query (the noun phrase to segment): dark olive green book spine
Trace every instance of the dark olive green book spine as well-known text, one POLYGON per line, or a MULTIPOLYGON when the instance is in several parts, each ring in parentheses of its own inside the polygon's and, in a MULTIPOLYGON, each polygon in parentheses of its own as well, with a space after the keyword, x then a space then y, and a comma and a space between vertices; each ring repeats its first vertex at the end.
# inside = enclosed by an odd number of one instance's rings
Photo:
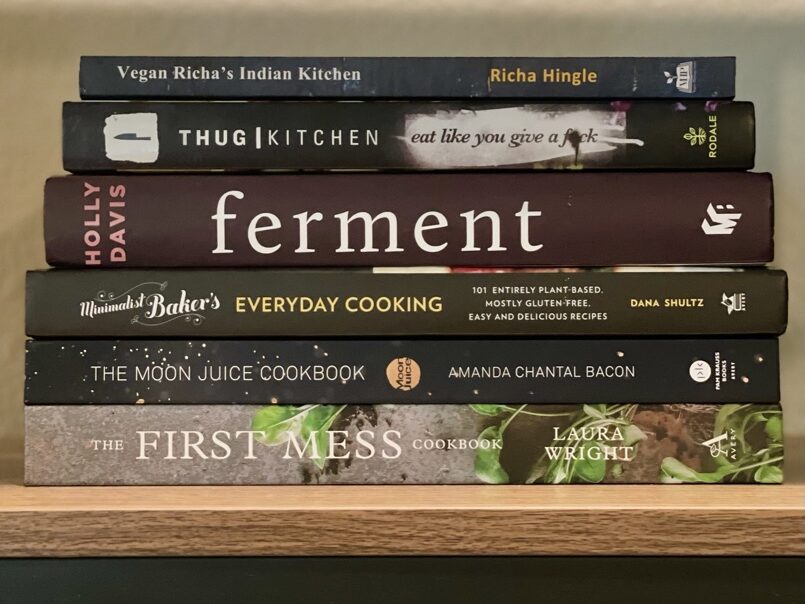
POLYGON ((787 315, 787 280, 783 271, 758 269, 740 270, 622 272, 616 270, 544 272, 513 271, 449 272, 382 272, 339 270, 303 270, 225 269, 163 270, 103 269, 91 271, 73 270, 36 271, 28 273, 26 321, 28 336, 47 338, 99 337, 146 338, 262 337, 303 338, 395 336, 557 336, 734 335, 779 334, 785 330, 787 315))
POLYGON ((133 170, 362 170, 596 169, 750 169, 754 166, 755 124, 753 104, 745 102, 694 101, 690 102, 505 103, 486 104, 467 102, 284 102, 161 102, 141 103, 97 102, 65 103, 63 110, 63 167, 70 172, 133 170))

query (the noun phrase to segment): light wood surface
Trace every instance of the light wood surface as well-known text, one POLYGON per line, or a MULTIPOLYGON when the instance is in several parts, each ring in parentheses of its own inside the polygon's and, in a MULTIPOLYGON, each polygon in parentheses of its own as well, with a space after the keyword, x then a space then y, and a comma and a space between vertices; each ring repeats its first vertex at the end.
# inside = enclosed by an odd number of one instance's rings
POLYGON ((22 487, 18 478, 0 480, 0 556, 196 556, 233 555, 805 555, 805 486, 545 486, 311 487, 22 487))

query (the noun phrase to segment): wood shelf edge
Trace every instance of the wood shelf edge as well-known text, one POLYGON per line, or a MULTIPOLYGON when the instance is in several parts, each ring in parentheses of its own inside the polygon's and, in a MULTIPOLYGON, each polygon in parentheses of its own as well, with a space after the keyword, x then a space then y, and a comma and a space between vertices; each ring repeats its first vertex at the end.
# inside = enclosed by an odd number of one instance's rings
POLYGON ((480 486, 476 485, 446 486, 261 486, 31 487, 0 483, 0 513, 16 512, 149 511, 169 510, 185 511, 265 510, 269 511, 400 510, 520 510, 529 509, 552 510, 642 510, 655 511, 664 509, 713 510, 757 510, 805 512, 805 486, 797 485, 586 485, 480 486))
POLYGON ((255 487, 26 487, 0 484, 0 556, 65 557, 80 556, 435 555, 805 555, 805 486, 737 486, 715 485, 691 486, 561 486, 255 487))
POLYGON ((797 512, 713 512, 691 516, 689 510, 653 512, 649 511, 565 511, 558 513, 544 510, 496 511, 468 511, 424 510, 415 512, 343 510, 309 513, 286 511, 165 511, 158 512, 124 511, 111 515, 100 512, 68 513, 15 512, 3 515, 0 531, 0 556, 166 556, 479 555, 752 555, 756 556, 805 555, 802 515, 797 512))

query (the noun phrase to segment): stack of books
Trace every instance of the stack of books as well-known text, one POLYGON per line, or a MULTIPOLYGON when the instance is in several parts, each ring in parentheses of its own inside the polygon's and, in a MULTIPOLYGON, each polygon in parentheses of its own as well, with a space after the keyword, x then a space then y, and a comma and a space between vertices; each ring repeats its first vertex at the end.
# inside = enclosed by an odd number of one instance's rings
POLYGON ((83 57, 80 73, 82 101, 63 105, 63 167, 75 175, 50 178, 45 187, 45 245, 51 270, 29 272, 27 290, 26 483, 36 485, 615 483, 781 483, 783 448, 777 337, 786 330, 787 275, 764 267, 774 257, 772 176, 753 172, 755 123, 752 103, 734 101, 734 58, 327 58, 83 57))

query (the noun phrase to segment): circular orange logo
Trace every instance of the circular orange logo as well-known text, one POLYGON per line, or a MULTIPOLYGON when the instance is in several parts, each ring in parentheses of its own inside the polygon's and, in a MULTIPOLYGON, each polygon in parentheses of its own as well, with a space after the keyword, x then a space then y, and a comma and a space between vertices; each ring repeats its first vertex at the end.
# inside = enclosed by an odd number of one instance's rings
POLYGON ((389 362, 386 369, 386 374, 389 384, 395 389, 405 391, 409 391, 415 388, 419 384, 421 376, 421 369, 417 362, 411 358, 407 357, 398 357, 389 362))

